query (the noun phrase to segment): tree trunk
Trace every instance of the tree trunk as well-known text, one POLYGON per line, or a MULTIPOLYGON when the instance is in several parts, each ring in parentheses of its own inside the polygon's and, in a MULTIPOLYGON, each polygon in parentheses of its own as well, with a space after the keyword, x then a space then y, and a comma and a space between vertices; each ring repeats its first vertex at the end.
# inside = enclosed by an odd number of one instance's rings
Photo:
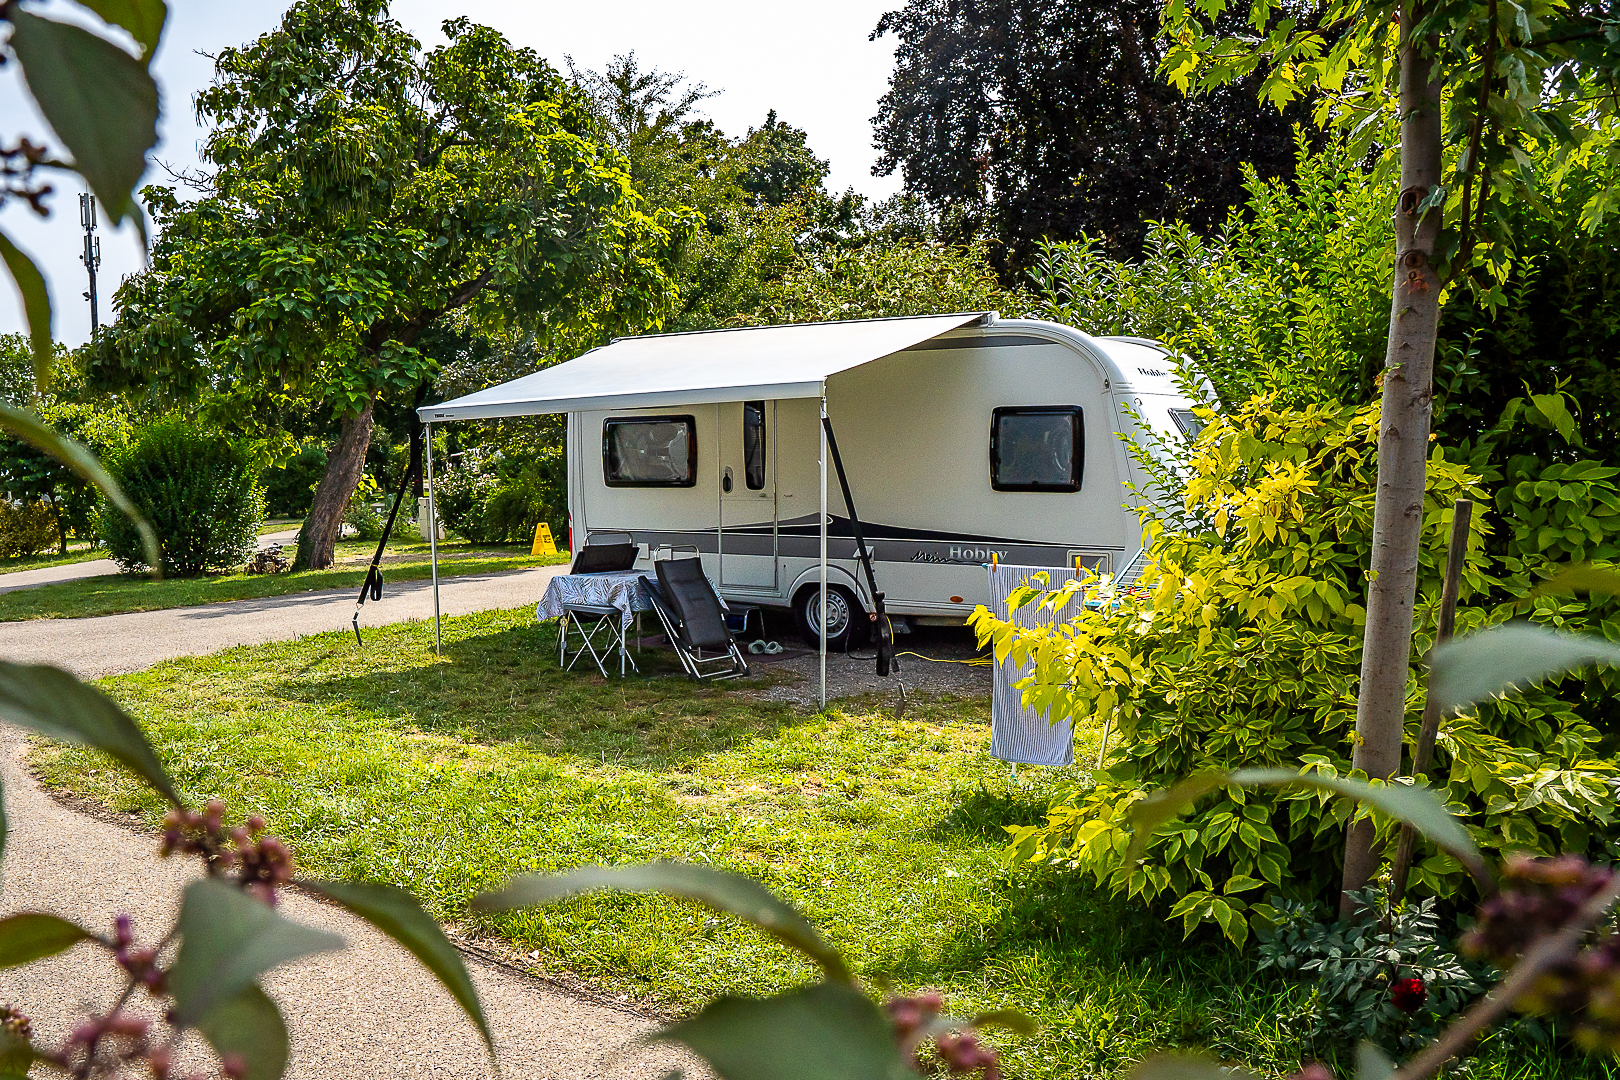
POLYGON ((366 454, 371 439, 375 398, 369 400, 361 413, 343 420, 338 439, 329 456, 326 470, 316 490, 310 510, 300 530, 294 570, 323 569, 333 566, 336 542, 342 526, 342 517, 363 474, 366 454))
MULTIPOLYGON (((1402 50, 1400 59, 1401 189, 1394 218, 1397 244, 1392 306, 1383 381, 1373 539, 1353 764, 1369 776, 1386 779, 1398 773, 1402 757, 1406 696, 1429 439, 1433 361, 1438 323, 1440 283, 1432 259, 1442 220, 1442 206, 1419 209, 1442 178, 1441 89, 1430 59, 1437 44, 1433 39, 1411 40, 1410 29, 1425 13, 1422 4, 1408 4, 1401 13, 1402 50)), ((1340 909, 1342 918, 1353 914, 1347 892, 1365 887, 1379 864, 1372 822, 1363 820, 1348 830, 1340 909)))

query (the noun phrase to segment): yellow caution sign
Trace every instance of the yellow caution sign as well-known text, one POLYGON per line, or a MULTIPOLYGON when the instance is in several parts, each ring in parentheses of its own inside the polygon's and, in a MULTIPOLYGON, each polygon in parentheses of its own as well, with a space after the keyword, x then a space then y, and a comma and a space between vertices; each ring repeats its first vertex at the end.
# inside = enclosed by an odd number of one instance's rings
POLYGON ((543 522, 537 526, 534 537, 531 555, 536 556, 559 554, 555 544, 554 539, 547 523, 543 522))

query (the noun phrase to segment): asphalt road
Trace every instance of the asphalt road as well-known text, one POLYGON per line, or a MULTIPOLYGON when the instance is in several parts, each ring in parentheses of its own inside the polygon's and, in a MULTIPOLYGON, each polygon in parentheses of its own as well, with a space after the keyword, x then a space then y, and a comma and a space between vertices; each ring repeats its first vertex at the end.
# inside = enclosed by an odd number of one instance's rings
MULTIPOLYGON (((281 909, 288 917, 342 934, 350 947, 282 969, 265 983, 288 1019, 294 1050, 289 1076, 301 1080, 375 1080, 493 1076, 476 1031, 434 979, 394 943, 343 911, 299 894, 288 894, 281 909)), ((195 870, 188 861, 157 859, 152 838, 66 808, 42 791, 25 770, 23 740, 13 733, 0 740, 0 772, 10 829, 4 857, 0 913, 47 909, 106 933, 116 912, 133 916, 139 940, 151 944, 169 924, 182 885, 195 870)), ((342 591, 78 620, 45 620, 0 624, 0 657, 61 665, 85 676, 137 670, 159 660, 348 626, 354 595, 342 591)), ((655 1026, 648 1018, 568 993, 498 964, 468 958, 498 1043, 502 1076, 513 1078, 663 1077, 678 1064, 697 1076, 703 1071, 668 1047, 643 1048, 636 1040, 655 1026)), ((116 991, 118 971, 106 955, 83 943, 69 952, 25 967, 0 970, 0 1000, 12 1002, 33 1018, 40 1041, 53 1045, 87 1015, 104 1009, 116 991)), ((504 574, 457 578, 441 587, 446 615, 535 602, 560 566, 504 574)), ((430 582, 389 585, 384 600, 366 604, 367 625, 432 616, 430 582)), ((197 1067, 207 1058, 193 1045, 178 1064, 197 1067)))
MULTIPOLYGON (((0 656, 14 662, 55 664, 86 678, 137 671, 178 655, 203 655, 239 645, 268 642, 351 627, 357 588, 77 619, 44 619, 0 623, 0 656)), ((505 573, 463 576, 441 581, 441 611, 445 616, 538 603, 550 578, 568 569, 560 565, 505 573)), ((386 582, 382 600, 366 602, 361 615, 362 628, 414 619, 432 620, 432 581, 386 582)), ((422 633, 432 634, 430 623, 422 633)))

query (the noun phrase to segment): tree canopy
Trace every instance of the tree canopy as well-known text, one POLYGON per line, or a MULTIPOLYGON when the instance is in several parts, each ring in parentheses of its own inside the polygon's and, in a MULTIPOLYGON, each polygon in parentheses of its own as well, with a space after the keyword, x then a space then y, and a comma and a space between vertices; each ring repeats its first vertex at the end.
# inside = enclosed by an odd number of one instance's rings
POLYGON ((1217 226, 1243 197, 1243 164, 1253 164, 1264 177, 1289 175, 1294 160, 1289 126, 1303 111, 1282 113, 1257 101, 1251 87, 1234 86, 1191 101, 1158 74, 1167 46, 1160 36, 1158 0, 996 0, 980 4, 953 0, 914 0, 882 17, 872 37, 895 36, 896 66, 875 120, 879 175, 901 171, 906 189, 946 219, 948 236, 961 239, 983 232, 999 242, 998 264, 1004 272, 1027 266, 1039 241, 1092 235, 1114 255, 1138 254, 1149 220, 1179 219, 1203 231, 1217 226))
POLYGON ((299 544, 301 565, 328 564, 342 509, 354 491, 377 397, 413 395, 435 366, 415 343, 435 321, 455 311, 481 322, 530 325, 557 336, 585 339, 660 324, 672 297, 663 264, 684 223, 675 216, 644 214, 618 154, 601 143, 582 95, 531 50, 514 48, 495 31, 458 18, 443 24, 448 43, 427 53, 386 12, 384 0, 303 0, 290 8, 279 27, 251 44, 219 53, 214 84, 197 97, 198 116, 213 126, 202 152, 208 171, 192 180, 202 197, 184 203, 173 189, 147 189, 146 200, 161 230, 150 269, 118 290, 119 320, 93 349, 92 370, 104 385, 148 381, 195 395, 238 425, 259 406, 298 397, 331 404, 344 425, 299 544))

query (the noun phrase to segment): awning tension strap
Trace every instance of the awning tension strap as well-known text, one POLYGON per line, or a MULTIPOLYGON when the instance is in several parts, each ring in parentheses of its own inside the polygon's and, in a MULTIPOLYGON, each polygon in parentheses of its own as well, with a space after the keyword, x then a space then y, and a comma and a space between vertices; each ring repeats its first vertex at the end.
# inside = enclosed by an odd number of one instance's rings
POLYGON ((877 624, 877 644, 876 675, 887 678, 891 670, 899 671, 898 661, 892 656, 892 638, 884 604, 884 594, 878 590, 870 554, 865 544, 859 519, 853 501, 846 474, 837 446, 830 418, 824 415, 822 421, 828 440, 828 445, 837 474, 844 502, 849 512, 858 557, 864 570, 875 609, 869 618, 877 624))
POLYGON ((364 647, 357 621, 362 607, 368 598, 380 601, 383 589, 383 580, 380 568, 380 560, 389 539, 407 488, 411 483, 415 473, 414 467, 407 467, 382 535, 357 599, 352 624, 359 646, 364 647))

